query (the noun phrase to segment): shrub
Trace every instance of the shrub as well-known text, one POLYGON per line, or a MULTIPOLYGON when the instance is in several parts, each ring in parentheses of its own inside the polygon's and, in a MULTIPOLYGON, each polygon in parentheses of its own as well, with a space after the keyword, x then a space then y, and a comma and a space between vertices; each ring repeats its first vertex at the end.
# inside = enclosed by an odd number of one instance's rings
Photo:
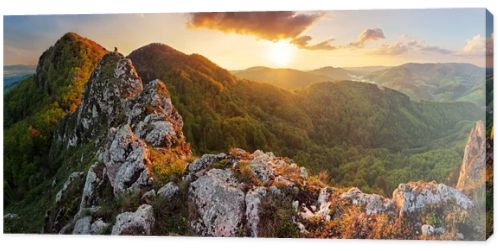
POLYGON ((157 150, 150 150, 150 158, 152 162, 150 171, 152 176, 155 189, 159 189, 164 185, 171 181, 178 182, 180 181, 185 172, 187 164, 186 161, 179 158, 172 152, 161 152, 157 150))
POLYGON ((297 226, 293 222, 293 218, 295 214, 292 207, 292 201, 288 198, 285 197, 275 198, 275 196, 269 195, 264 198, 261 202, 260 207, 261 210, 259 214, 260 221, 258 226, 259 230, 259 236, 265 237, 290 238, 296 238, 300 237, 300 232, 297 226))
POLYGON ((156 197, 152 204, 155 217, 155 224, 153 230, 153 235, 189 235, 188 205, 186 202, 188 198, 187 197, 188 186, 185 182, 181 182, 179 185, 180 190, 174 197, 168 200, 161 196, 156 197))
POLYGON ((241 162, 240 160, 234 169, 234 175, 239 182, 248 184, 261 185, 262 182, 257 178, 251 169, 249 163, 247 162, 241 162))

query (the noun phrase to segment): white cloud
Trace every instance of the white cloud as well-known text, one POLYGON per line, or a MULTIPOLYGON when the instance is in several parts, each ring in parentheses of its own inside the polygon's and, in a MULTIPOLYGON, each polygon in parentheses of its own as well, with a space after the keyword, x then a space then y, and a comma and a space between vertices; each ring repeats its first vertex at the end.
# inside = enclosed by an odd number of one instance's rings
POLYGON ((437 46, 427 45, 425 41, 418 39, 414 37, 404 34, 399 37, 397 41, 390 43, 384 43, 379 47, 371 51, 371 54, 386 55, 399 55, 411 51, 416 51, 432 53, 445 54, 451 54, 454 52, 448 49, 437 46))
POLYGON ((462 55, 466 55, 477 56, 488 55, 488 56, 493 54, 493 32, 488 38, 482 37, 480 34, 476 35, 467 41, 465 45, 462 50, 457 54, 462 55))

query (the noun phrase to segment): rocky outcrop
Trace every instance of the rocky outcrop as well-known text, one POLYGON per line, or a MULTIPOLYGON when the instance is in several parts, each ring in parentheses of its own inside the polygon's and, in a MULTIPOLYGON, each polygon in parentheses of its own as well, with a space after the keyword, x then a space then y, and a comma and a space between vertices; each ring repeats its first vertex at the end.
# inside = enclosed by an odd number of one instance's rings
POLYGON ((395 204, 393 200, 384 197, 380 195, 374 194, 367 194, 363 193, 360 189, 355 187, 341 194, 339 198, 349 200, 353 205, 357 205, 363 208, 368 215, 381 213, 394 214, 395 212, 395 204))
POLYGON ((173 182, 170 182, 158 190, 157 195, 158 196, 165 200, 169 200, 173 198, 179 191, 179 187, 173 182))
POLYGON ((267 195, 268 191, 265 187, 259 187, 247 192, 245 197, 246 209, 245 215, 250 236, 255 237, 259 236, 260 210, 260 206, 264 197, 267 195))
POLYGON ((200 171, 204 170, 211 166, 215 163, 219 162, 228 158, 228 155, 224 153, 219 153, 221 154, 205 154, 198 159, 194 160, 193 162, 188 165, 188 169, 189 173, 193 174, 200 171))
POLYGON ((111 234, 116 235, 151 235, 151 234, 155 219, 154 218, 153 209, 151 205, 144 204, 139 207, 135 212, 127 212, 119 214, 116 218, 116 222, 112 229, 111 234))
POLYGON ((55 196, 55 206, 50 210, 46 212, 45 221, 44 232, 59 232, 64 226, 70 222, 76 212, 78 212, 79 206, 78 196, 82 193, 84 187, 85 177, 85 172, 72 172, 69 176, 55 196))
POLYGON ((237 236, 242 228, 242 218, 245 211, 245 193, 238 187, 239 183, 235 178, 231 170, 213 169, 195 181, 191 183, 189 190, 190 197, 190 201, 195 209, 197 215, 193 216, 191 224, 194 231, 200 235, 219 236, 237 236))
POLYGON ((152 185, 148 175, 147 166, 149 160, 147 158, 147 144, 134 134, 128 124, 127 124, 117 128, 111 128, 109 132, 107 142, 103 152, 99 157, 106 167, 106 172, 114 192, 117 195, 127 192, 137 192, 142 188, 152 185))
POLYGON ((92 216, 86 216, 77 220, 73 228, 73 230, 72 234, 104 234, 108 228, 109 228, 110 224, 105 222, 101 219, 97 219, 96 221, 92 222, 92 216))
POLYGON ((56 194, 56 198, 55 200, 56 204, 58 204, 62 202, 67 196, 73 196, 76 194, 80 193, 84 181, 85 175, 83 172, 72 172, 68 177, 60 191, 56 194))
MULTIPOLYGON (((422 238, 422 229, 425 229, 425 238, 448 238, 458 233, 445 232, 458 227, 449 225, 454 223, 442 218, 440 226, 424 227, 426 218, 434 214, 433 210, 439 210, 440 214, 461 217, 469 212, 474 205, 468 197, 451 187, 433 182, 413 182, 402 184, 393 192, 393 198, 387 198, 380 195, 363 193, 359 188, 341 189, 330 187, 304 173, 304 169, 287 159, 278 157, 273 154, 259 151, 250 154, 236 148, 232 153, 221 155, 207 155, 194 162, 199 168, 196 176, 190 187, 189 196, 193 212, 191 226, 194 232, 201 235, 218 236, 269 236, 269 224, 276 224, 266 213, 269 209, 287 212, 291 212, 284 222, 292 223, 303 236, 310 237, 326 236, 341 238, 389 238, 384 233, 398 232, 393 238, 422 238), (360 229, 350 231, 328 228, 345 221, 360 229), (278 196, 276 200, 265 200, 269 196, 278 196), (270 201, 275 201, 276 205, 269 205, 270 201)), ((272 225, 273 229, 279 226, 272 225)))
POLYGON ((427 183, 421 181, 419 182, 412 182, 404 184, 400 184, 397 189, 393 193, 393 198, 394 202, 399 209, 400 215, 403 216, 409 213, 418 213, 436 206, 445 205, 453 202, 463 210, 467 210, 473 207, 473 203, 468 197, 451 187, 433 182, 427 183))
MULTIPOLYGON (((64 233, 73 227, 74 233, 92 234, 98 232, 89 230, 89 226, 101 226, 98 221, 89 222, 88 218, 77 216, 88 210, 96 221, 101 213, 103 207, 115 200, 140 194, 139 198, 144 194, 153 189, 154 177, 153 162, 150 151, 168 153, 173 157, 157 164, 168 166, 170 161, 187 159, 192 154, 182 132, 183 120, 173 106, 167 89, 164 83, 156 79, 144 84, 136 72, 130 60, 115 52, 105 55, 96 68, 85 88, 84 97, 76 112, 67 117, 56 132, 54 145, 61 145, 66 149, 94 146, 98 150, 87 158, 94 160, 94 164, 88 168, 86 179, 83 173, 78 173, 81 181, 79 208, 71 213, 79 212, 75 217, 65 216, 66 221, 47 232, 58 232, 65 225, 64 233)), ((57 198, 64 197, 64 191, 73 183, 74 177, 70 176, 57 198)), ((47 225, 53 225, 55 217, 49 217, 47 225)), ((149 196, 150 203, 154 200, 154 196, 149 196)), ((130 230, 116 230, 121 232, 130 230)), ((149 229, 144 233, 150 233, 149 229)))
POLYGON ((485 185, 486 181, 486 135, 484 123, 479 120, 469 134, 468 140, 465 147, 463 159, 458 180, 456 187, 458 190, 467 192, 468 191, 485 185))

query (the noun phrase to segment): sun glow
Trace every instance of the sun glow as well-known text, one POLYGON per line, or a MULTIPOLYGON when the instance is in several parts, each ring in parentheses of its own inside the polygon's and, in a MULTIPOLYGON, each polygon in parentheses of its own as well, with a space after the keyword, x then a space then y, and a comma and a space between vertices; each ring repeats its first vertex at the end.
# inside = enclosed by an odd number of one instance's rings
POLYGON ((290 42, 283 40, 279 40, 281 41, 273 42, 270 47, 268 54, 269 58, 273 64, 279 67, 282 67, 287 65, 290 63, 294 56, 294 46, 289 43, 290 42))

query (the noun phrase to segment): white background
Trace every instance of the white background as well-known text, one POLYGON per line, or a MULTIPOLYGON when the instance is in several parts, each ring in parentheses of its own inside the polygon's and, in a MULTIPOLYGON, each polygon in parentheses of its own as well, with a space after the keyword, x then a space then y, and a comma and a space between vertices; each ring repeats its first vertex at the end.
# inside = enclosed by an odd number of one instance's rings
MULTIPOLYGON (((5 250, 22 250, 26 249, 41 250, 99 250, 104 249, 116 251, 121 250, 189 250, 193 249, 206 250, 250 250, 254 251, 275 250, 283 251, 294 250, 310 251, 327 250, 408 250, 465 250, 469 251, 492 250, 500 250, 500 238, 498 233, 485 242, 408 241, 344 240, 290 239, 213 238, 177 237, 126 237, 90 236, 6 235, 1 234, 0 239, 0 249, 5 250)), ((494 15, 500 13, 500 0, 427 0, 350 0, 346 1, 292 0, 198 0, 183 0, 179 1, 163 0, 86 0, 80 1, 58 0, 0 0, 0 11, 2 15, 41 14, 114 13, 138 13, 222 11, 283 10, 326 10, 359 9, 442 8, 487 7, 494 15)), ((495 189, 495 230, 500 231, 498 215, 499 207, 498 189, 495 189)), ((498 154, 499 149, 495 149, 496 167, 500 161, 498 154)), ((0 21, 1 36, 3 41, 3 17, 0 21)), ((496 173, 495 182, 498 188, 500 173, 496 173)), ((500 101, 497 97, 495 104, 497 114, 500 108, 498 104, 500 101)), ((0 53, 3 66, 3 42, 0 53)), ((500 16, 495 16, 495 27, 497 23, 500 16)), ((3 216, 3 197, 0 212, 3 216)), ((0 138, 3 143, 3 125, 0 138)), ((3 122, 3 107, 1 107, 1 118, 3 122)), ((0 194, 3 195, 3 186, 0 186, 0 194)), ((3 163, 3 156, 0 156, 0 163, 3 163)), ((498 44, 495 39, 495 48, 498 44)), ((498 65, 497 59, 494 65, 498 65)))

